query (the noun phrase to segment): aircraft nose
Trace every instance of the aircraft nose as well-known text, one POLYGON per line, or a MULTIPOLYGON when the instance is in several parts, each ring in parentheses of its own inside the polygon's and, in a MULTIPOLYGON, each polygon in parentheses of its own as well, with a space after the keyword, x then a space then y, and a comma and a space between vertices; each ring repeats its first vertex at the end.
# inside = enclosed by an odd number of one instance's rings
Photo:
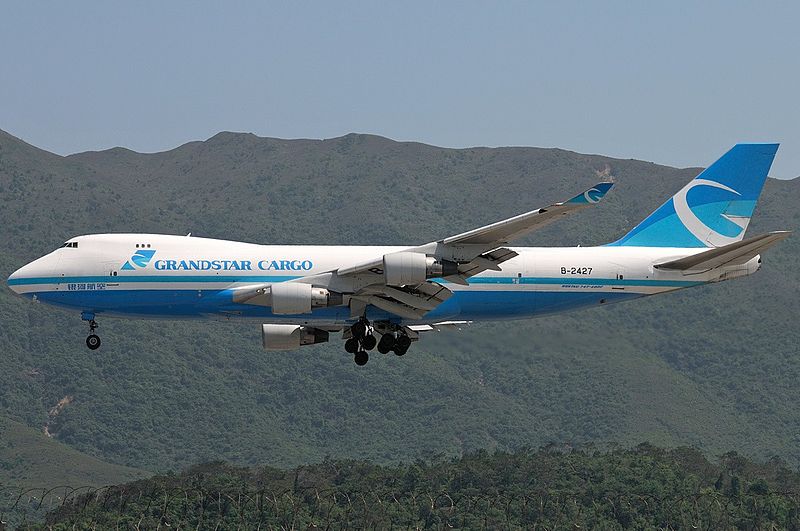
POLYGON ((6 282, 9 288, 16 293, 19 293, 19 289, 17 286, 17 282, 21 277, 21 272, 24 268, 24 265, 23 268, 18 269, 9 276, 6 282))
POLYGON ((13 272, 8 278, 6 282, 9 288, 16 293, 22 293, 25 279, 31 276, 32 271, 31 262, 13 272))

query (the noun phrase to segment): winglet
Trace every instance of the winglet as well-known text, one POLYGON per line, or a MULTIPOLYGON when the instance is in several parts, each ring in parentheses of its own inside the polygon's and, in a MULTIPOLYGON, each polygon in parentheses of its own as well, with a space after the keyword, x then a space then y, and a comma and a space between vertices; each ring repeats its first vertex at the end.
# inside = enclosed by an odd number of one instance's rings
POLYGON ((614 182, 601 182, 563 203, 565 204, 593 204, 599 202, 613 186, 614 182))

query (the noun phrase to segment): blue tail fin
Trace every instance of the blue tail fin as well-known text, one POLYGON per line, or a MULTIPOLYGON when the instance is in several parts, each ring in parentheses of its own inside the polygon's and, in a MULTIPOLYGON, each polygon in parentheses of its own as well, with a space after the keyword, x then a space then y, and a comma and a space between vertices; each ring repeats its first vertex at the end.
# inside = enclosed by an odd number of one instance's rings
POLYGON ((737 144, 621 239, 609 245, 626 246, 679 247, 718 247, 742 240, 779 144, 737 144))

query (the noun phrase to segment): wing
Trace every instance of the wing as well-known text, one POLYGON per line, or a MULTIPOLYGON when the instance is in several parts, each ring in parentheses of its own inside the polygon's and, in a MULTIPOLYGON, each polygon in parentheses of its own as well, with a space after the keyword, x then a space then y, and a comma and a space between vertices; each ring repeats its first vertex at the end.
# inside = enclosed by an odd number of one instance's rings
POLYGON ((558 203, 542 208, 460 234, 443 239, 439 243, 446 245, 481 245, 493 248, 510 242, 546 225, 562 216, 599 202, 614 184, 610 182, 601 182, 565 202, 558 203))
MULTIPOLYGON (((369 304, 405 319, 416 320, 437 307, 453 294, 444 281, 466 285, 469 278, 487 270, 500 271, 502 263, 519 255, 504 245, 573 212, 599 202, 614 184, 609 182, 601 182, 568 200, 528 212, 476 229, 398 252, 376 257, 368 261, 345 266, 322 274, 304 277, 291 281, 322 287, 343 295, 344 304, 349 304, 353 317, 362 315, 369 304)), ((249 286, 247 294, 238 297, 239 301, 254 304, 263 304, 263 298, 248 297, 257 286, 249 286)))
MULTIPOLYGON (((407 250, 413 252, 422 252, 440 258, 455 261, 466 267, 459 267, 459 271, 467 276, 472 276, 488 269, 494 269, 498 263, 514 257, 516 253, 506 249, 504 257, 499 254, 486 253, 547 225, 563 216, 599 202, 614 184, 610 182, 601 182, 566 201, 534 210, 488 225, 407 250)), ((381 268, 383 257, 376 257, 372 260, 337 269, 337 275, 353 275, 381 268)))

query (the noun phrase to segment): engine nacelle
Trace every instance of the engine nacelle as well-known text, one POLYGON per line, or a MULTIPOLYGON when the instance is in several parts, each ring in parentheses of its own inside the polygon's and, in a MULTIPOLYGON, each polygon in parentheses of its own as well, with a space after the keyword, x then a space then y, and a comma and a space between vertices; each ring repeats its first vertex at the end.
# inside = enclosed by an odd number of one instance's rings
POLYGON ((318 307, 325 307, 342 303, 340 294, 333 293, 324 288, 315 287, 311 285, 297 282, 284 282, 273 284, 269 288, 269 300, 273 315, 287 315, 311 313, 312 309, 318 307))
POLYGON ((445 261, 439 262, 423 253, 405 251, 383 255, 383 270, 386 284, 390 286, 401 286, 419 284, 430 278, 435 278, 457 274, 459 269, 455 262, 445 261))
POLYGON ((329 342, 329 332, 311 327, 295 325, 271 324, 262 324, 262 338, 263 348, 268 351, 283 351, 294 350, 306 345, 329 342))

